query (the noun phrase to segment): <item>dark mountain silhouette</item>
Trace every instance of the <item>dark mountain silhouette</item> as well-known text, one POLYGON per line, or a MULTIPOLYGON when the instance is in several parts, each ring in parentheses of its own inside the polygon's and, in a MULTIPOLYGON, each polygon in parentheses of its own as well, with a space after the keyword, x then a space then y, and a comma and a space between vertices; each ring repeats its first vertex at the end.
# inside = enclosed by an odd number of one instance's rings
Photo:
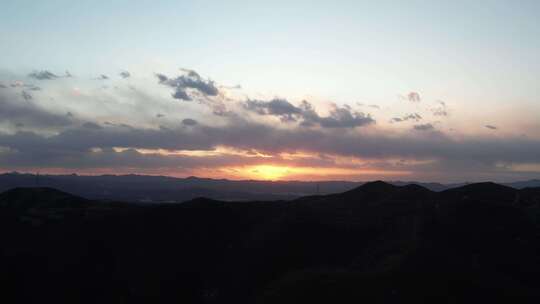
POLYGON ((366 183, 352 190, 346 192, 340 195, 348 198, 358 200, 393 199, 398 199, 402 200, 424 198, 431 195, 433 192, 417 184, 410 184, 402 186, 397 186, 381 181, 375 181, 366 183))
POLYGON ((56 189, 43 187, 44 188, 16 188, 0 193, 0 206, 10 208, 26 208, 24 209, 33 208, 82 208, 88 205, 89 201, 85 199, 57 190, 56 189))
MULTIPOLYGON (((322 181, 318 182, 294 181, 279 181, 235 180, 200 178, 196 177, 178 178, 164 176, 122 175, 83 176, 79 175, 45 175, 13 173, 0 174, 0 192, 17 187, 50 187, 89 199, 96 200, 130 201, 137 202, 180 202, 200 197, 229 201, 246 201, 263 200, 267 201, 280 200, 289 200, 311 195, 319 195, 346 192, 364 184, 361 182, 339 181, 322 181)), ((424 183, 413 181, 393 181, 388 183, 398 186, 417 185, 437 192, 466 185, 464 183, 456 184, 424 183)), ((518 189, 529 187, 540 187, 540 180, 525 181, 506 184, 509 186, 518 189)))
POLYGON ((441 192, 434 192, 418 185, 397 186, 378 181, 365 184, 339 194, 309 196, 289 201, 259 202, 226 202, 204 198, 198 198, 177 204, 143 204, 91 201, 49 188, 18 188, 0 194, 0 284, 3 288, 0 299, 15 299, 20 303, 52 302, 57 303, 406 303, 537 303, 540 298, 540 188, 515 189, 491 183, 473 184, 441 192))
POLYGON ((520 181, 508 183, 506 185, 517 189, 532 188, 536 187, 540 187, 540 180, 538 179, 534 179, 532 180, 524 181, 520 181))
POLYGON ((128 175, 112 175, 92 176, 70 175, 41 175, 12 173, 0 174, 0 192, 17 187, 51 187, 89 199, 102 200, 116 200, 150 202, 180 202, 200 197, 204 197, 232 201, 271 200, 292 199, 311 194, 319 193, 324 194, 341 192, 357 187, 360 183, 341 181, 315 182, 287 181, 265 181, 247 180, 239 181, 191 177, 185 178, 177 178, 162 176, 128 175))
POLYGON ((501 202, 511 202, 515 200, 518 190, 510 187, 490 182, 483 183, 477 183, 464 186, 443 191, 441 194, 448 199, 454 199, 486 201, 501 202))

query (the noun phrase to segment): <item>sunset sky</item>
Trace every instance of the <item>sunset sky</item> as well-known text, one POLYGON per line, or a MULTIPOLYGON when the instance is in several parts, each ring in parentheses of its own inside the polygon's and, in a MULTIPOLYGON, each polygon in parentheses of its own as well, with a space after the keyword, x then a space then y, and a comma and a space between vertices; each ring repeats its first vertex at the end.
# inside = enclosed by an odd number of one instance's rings
POLYGON ((512 181, 540 177, 540 1, 172 1, 60 1, 0 0, 0 172, 16 171, 25 172, 95 174, 143 174, 241 179, 289 180, 410 180, 447 182, 462 181, 512 181))

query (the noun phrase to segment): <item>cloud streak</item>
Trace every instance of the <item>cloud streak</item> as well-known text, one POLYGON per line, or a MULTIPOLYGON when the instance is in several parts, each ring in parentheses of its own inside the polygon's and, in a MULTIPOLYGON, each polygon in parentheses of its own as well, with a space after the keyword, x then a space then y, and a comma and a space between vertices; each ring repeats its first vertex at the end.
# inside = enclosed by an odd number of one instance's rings
POLYGON ((418 122, 418 121, 422 120, 422 116, 417 113, 411 113, 413 114, 409 114, 402 117, 395 117, 391 119, 391 122, 395 123, 408 121, 411 120, 418 122))

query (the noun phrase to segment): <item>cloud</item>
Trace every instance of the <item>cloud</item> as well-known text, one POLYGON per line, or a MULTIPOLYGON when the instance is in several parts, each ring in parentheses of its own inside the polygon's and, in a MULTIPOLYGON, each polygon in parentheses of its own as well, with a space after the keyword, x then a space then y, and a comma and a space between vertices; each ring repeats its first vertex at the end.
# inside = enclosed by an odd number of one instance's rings
POLYGON ((497 130, 498 128, 498 127, 491 125, 485 125, 485 129, 486 128, 493 130, 497 130))
POLYGON ((355 112, 351 111, 350 107, 339 107, 335 105, 327 117, 321 117, 317 115, 306 116, 310 118, 303 121, 310 123, 314 122, 318 123, 321 127, 326 128, 352 128, 364 126, 369 125, 375 123, 375 120, 370 117, 372 116, 359 112, 355 112))
POLYGON ((20 81, 19 82, 18 80, 13 82, 9 85, 13 88, 17 88, 26 86, 25 85, 24 82, 20 81))
POLYGON ((179 89, 177 88, 175 92, 172 95, 173 98, 176 99, 188 101, 191 101, 192 99, 185 90, 179 89))
POLYGON ((156 74, 159 83, 163 85, 171 87, 175 90, 172 94, 172 97, 176 99, 188 101, 192 100, 192 98, 188 92, 189 89, 194 90, 201 93, 205 96, 216 96, 220 93, 218 89, 213 81, 203 79, 199 74, 192 70, 183 69, 181 70, 187 73, 185 75, 181 75, 175 78, 170 78, 163 74, 156 74))
POLYGON ((197 78, 201 78, 199 74, 195 71, 191 69, 184 68, 180 68, 179 70, 184 72, 187 73, 187 76, 197 78))
POLYGON ((247 100, 244 104, 244 108, 248 110, 256 113, 260 115, 271 115, 278 116, 283 122, 290 121, 296 121, 298 116, 302 116, 303 110, 291 104, 291 103, 284 99, 275 98, 269 101, 253 100, 247 100))
MULTIPOLYGON (((494 140, 470 137, 458 140, 450 138, 440 133, 412 133, 396 136, 383 133, 364 134, 359 132, 344 132, 334 129, 278 129, 270 126, 239 120, 230 123, 227 127, 216 127, 198 124, 188 129, 180 127, 176 129, 165 128, 151 129, 114 124, 73 126, 53 136, 44 136, 31 132, 17 132, 13 134, 0 133, 0 146, 9 148, 9 154, 0 154, 0 161, 13 167, 51 166, 53 164, 60 166, 87 167, 101 168, 109 165, 115 167, 120 165, 115 162, 120 155, 112 152, 114 147, 123 147, 135 149, 204 150, 209 151, 225 146, 247 151, 258 151, 275 156, 283 152, 303 151, 321 154, 357 157, 364 160, 372 159, 376 162, 384 162, 389 159, 429 160, 424 164, 408 165, 407 169, 414 170, 419 174, 447 174, 446 170, 455 170, 459 167, 463 176, 474 173, 478 170, 491 171, 502 170, 496 165, 501 162, 512 163, 540 163, 540 141, 521 139, 494 140), (97 155, 89 152, 96 149, 111 152, 97 155)), ((155 166, 197 162, 194 158, 170 158, 158 160, 137 153, 138 160, 123 159, 122 165, 132 169, 142 166, 155 166)), ((219 160, 217 156, 211 160, 201 157, 196 165, 209 166, 214 161, 226 164, 230 159, 224 157, 219 160)), ((245 164, 250 159, 243 158, 245 164)), ((317 162, 310 164, 316 166, 317 162)))
POLYGON ((413 126, 414 130, 423 131, 430 131, 435 129, 433 125, 431 123, 427 123, 425 124, 418 124, 413 126))
POLYGON ((238 85, 231 86, 221 85, 218 87, 220 88, 232 90, 237 90, 242 89, 242 86, 238 84, 238 85))
POLYGON ((420 102, 421 100, 420 94, 417 92, 409 92, 407 95, 407 99, 411 102, 420 102))
POLYGON ((43 71, 35 71, 29 74, 28 77, 33 78, 39 80, 53 80, 59 78, 59 76, 51 72, 46 70, 41 70, 43 71))
POLYGON ((86 122, 82 124, 82 128, 96 130, 100 130, 104 128, 100 125, 96 123, 92 122, 86 122))
POLYGON ((26 91, 23 90, 21 93, 21 95, 25 101, 29 101, 33 99, 31 98, 33 98, 31 94, 26 91))
POLYGON ((130 72, 126 71, 123 71, 119 73, 120 77, 124 78, 125 79, 130 77, 131 76, 130 72))
POLYGON ((375 104, 370 104, 368 105, 358 102, 356 104, 361 107, 365 107, 363 106, 375 109, 380 109, 380 106, 375 104))
POLYGON ((159 83, 163 84, 167 82, 169 80, 167 76, 163 74, 157 73, 155 75, 158 79, 159 83))
POLYGON ((198 124, 199 123, 195 120, 190 118, 187 118, 182 120, 182 124, 188 126, 194 126, 198 124))
MULTIPOLYGON (((176 150, 201 150, 210 153, 224 147, 241 151, 255 151, 272 156, 264 161, 278 165, 285 161, 279 156, 283 153, 302 153, 314 155, 307 160, 290 160, 286 165, 326 166, 334 162, 348 168, 373 168, 410 171, 414 177, 455 176, 460 178, 488 175, 497 177, 519 174, 500 167, 500 163, 509 164, 540 163, 540 140, 523 137, 494 138, 486 135, 477 137, 462 135, 454 137, 437 130, 434 122, 424 124, 416 123, 421 119, 414 113, 396 117, 414 122, 412 129, 376 127, 360 128, 377 123, 375 119, 346 105, 333 105, 324 113, 307 101, 293 103, 284 98, 265 100, 249 99, 245 101, 224 99, 218 92, 217 98, 207 98, 199 89, 186 86, 181 77, 204 80, 194 71, 185 70, 183 75, 172 79, 162 74, 156 74, 159 83, 175 94, 179 86, 185 97, 209 106, 211 110, 222 115, 218 118, 207 111, 193 113, 201 108, 188 104, 179 104, 164 100, 151 91, 122 89, 105 92, 85 90, 83 94, 62 99, 53 86, 45 88, 57 100, 41 99, 46 94, 38 94, 25 100, 22 92, 33 94, 29 84, 14 82, 16 89, 0 90, 0 169, 45 167, 94 169, 105 168, 121 168, 127 172, 169 172, 163 168, 206 168, 219 165, 238 165, 260 162, 264 160, 254 157, 222 155, 218 153, 210 157, 177 155, 176 150), (135 149, 153 150, 171 150, 171 156, 145 154, 135 149), (170 119, 155 120, 161 113, 165 113, 170 119), (114 147, 123 147, 127 149, 120 152, 114 147), (197 121, 190 118, 183 119, 177 117, 196 117, 197 121), (356 158, 351 162, 346 162, 350 158, 356 158)), ((440 103, 436 106, 443 108, 447 105, 440 103)))
POLYGON ((417 113, 411 113, 413 114, 409 114, 402 117, 396 117, 392 118, 390 122, 393 123, 402 122, 410 120, 413 120, 417 122, 421 120, 422 120, 422 116, 417 113))
POLYGON ((41 89, 40 87, 33 85, 25 85, 25 86, 28 90, 35 91, 40 91, 41 89))
POLYGON ((293 122, 300 121, 300 126, 309 127, 317 125, 324 128, 352 128, 359 127, 375 123, 375 120, 368 115, 361 112, 353 111, 350 106, 346 105, 340 107, 334 104, 331 109, 328 116, 325 117, 318 114, 312 104, 304 100, 299 106, 295 106, 285 99, 276 98, 269 101, 253 100, 247 100, 244 104, 244 108, 260 115, 270 115, 279 117, 282 122, 293 122))
POLYGON ((438 116, 444 116, 444 117, 448 116, 448 112, 444 109, 436 109, 432 111, 433 115, 438 116))
MULTIPOLYGON (((25 83, 22 81, 15 81, 9 85, 12 88, 24 88, 33 91, 37 91, 41 90, 41 88, 33 84, 29 84, 25 83)), ((7 88, 5 85, 4 88, 7 88)))
POLYGON ((0 121, 10 123, 13 125, 20 125, 21 124, 27 127, 34 127, 40 129, 45 129, 63 126, 67 126, 72 124, 71 118, 61 114, 52 113, 41 107, 33 103, 31 95, 27 92, 23 91, 20 96, 5 94, 0 94, 0 121), (24 102, 20 100, 21 96, 24 102))
POLYGON ((445 117, 449 115, 448 111, 447 110, 447 106, 445 102, 440 100, 436 102, 439 106, 435 108, 431 109, 431 113, 432 112, 434 116, 441 116, 445 117))

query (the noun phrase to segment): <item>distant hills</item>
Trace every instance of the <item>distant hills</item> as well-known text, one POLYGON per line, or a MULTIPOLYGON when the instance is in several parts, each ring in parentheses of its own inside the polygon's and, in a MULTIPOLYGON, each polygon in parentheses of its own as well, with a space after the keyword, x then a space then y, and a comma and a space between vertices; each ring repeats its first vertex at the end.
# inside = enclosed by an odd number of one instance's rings
POLYGON ((540 188, 517 189, 493 183, 471 184, 438 192, 413 184, 398 186, 378 181, 366 183, 340 193, 307 196, 287 201, 260 202, 246 201, 240 203, 198 198, 179 204, 147 204, 89 200, 51 188, 13 188, 0 194, 0 287, 0 301, 26 303, 48 302, 59 303, 391 303, 538 303, 540 294, 540 188))
MULTIPOLYGON (((129 175, 107 175, 95 176, 67 175, 44 175, 13 173, 0 174, 0 192, 17 187, 49 187, 54 188, 90 199, 103 200, 117 200, 147 202, 179 202, 201 197, 230 201, 269 200, 288 200, 310 195, 338 193, 348 191, 363 184, 359 182, 339 181, 308 182, 304 181, 279 181, 235 180, 200 178, 196 177, 180 178, 161 176, 129 175)), ((425 183, 410 181, 390 181, 389 183, 399 186, 414 184, 422 186, 433 191, 441 191, 462 186, 467 183, 453 184, 425 183)), ((540 179, 504 184, 510 187, 521 189, 528 187, 540 187, 540 179)))

